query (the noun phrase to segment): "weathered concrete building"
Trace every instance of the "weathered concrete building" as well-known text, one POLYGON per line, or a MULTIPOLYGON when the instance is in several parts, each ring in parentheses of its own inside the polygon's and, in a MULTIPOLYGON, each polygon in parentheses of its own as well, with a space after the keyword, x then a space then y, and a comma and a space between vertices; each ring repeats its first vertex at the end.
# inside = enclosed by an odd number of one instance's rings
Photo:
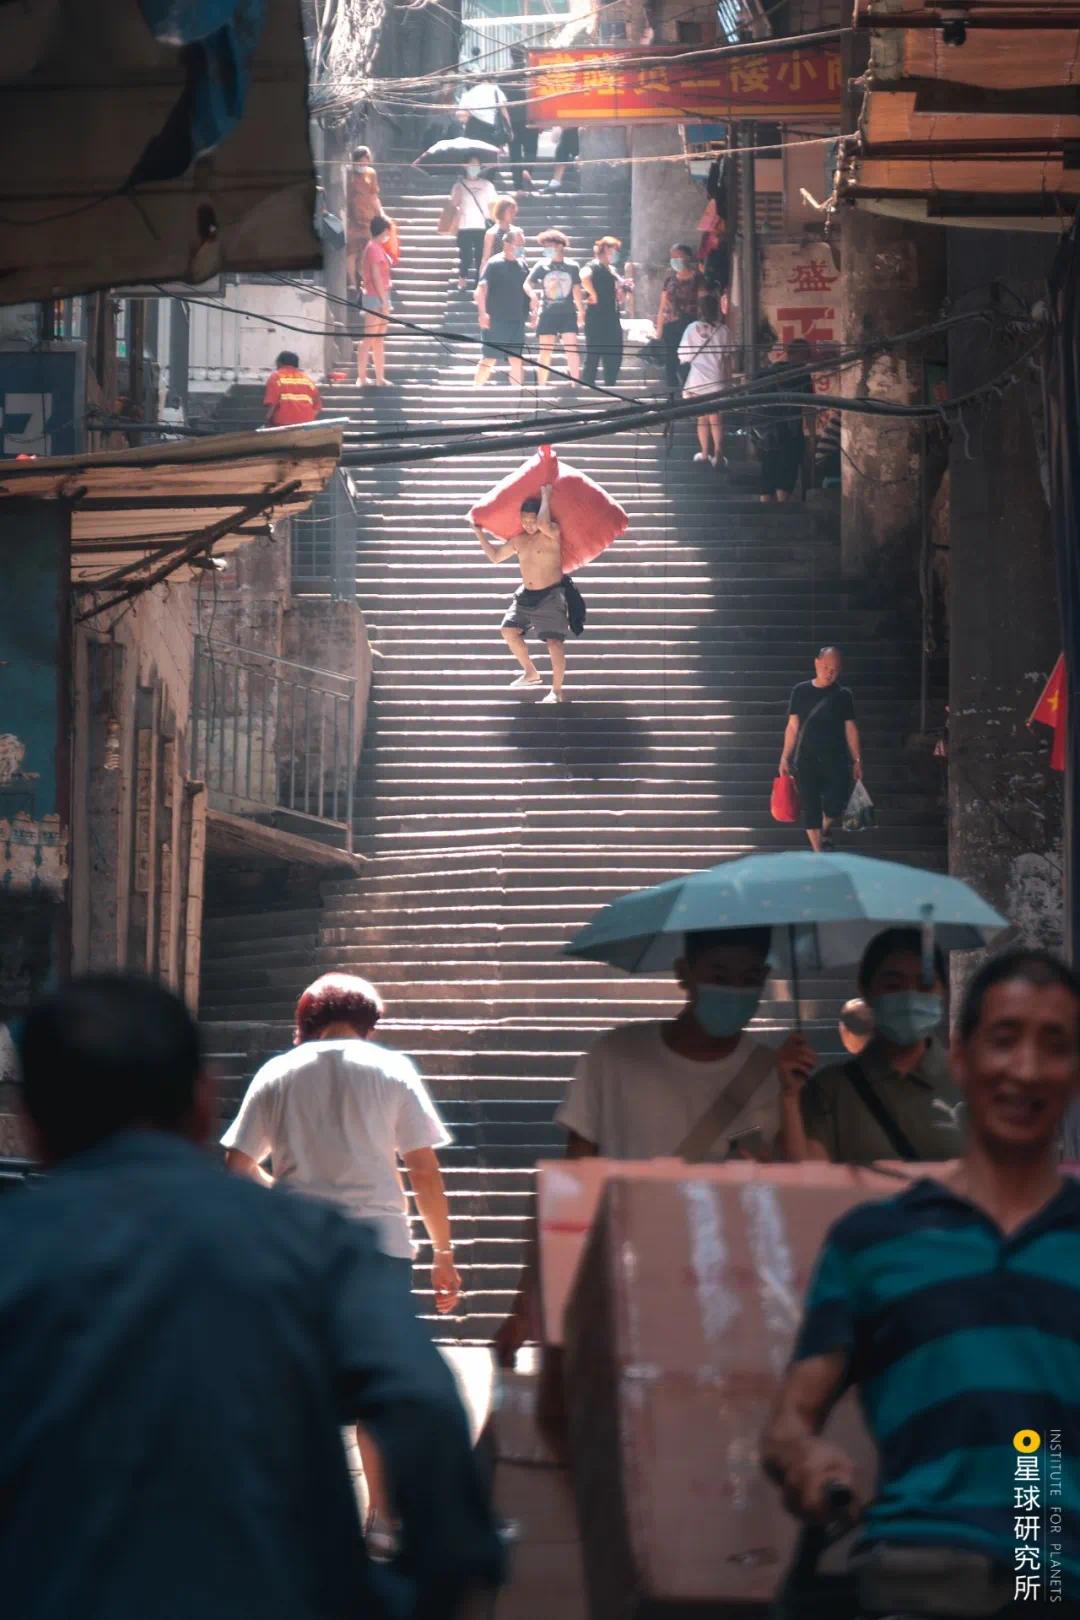
POLYGON ((356 604, 308 602, 295 613, 289 590, 289 514, 306 507, 334 475, 340 448, 338 429, 313 427, 6 464, 0 502, 0 550, 5 587, 0 610, 0 1017, 18 1012, 49 977, 67 971, 130 969, 160 977, 197 1003, 205 874, 216 848, 249 852, 253 863, 341 865, 351 839, 347 810, 361 733, 354 719, 366 693, 366 641, 356 604), (262 739, 261 771, 253 773, 252 738, 262 739))

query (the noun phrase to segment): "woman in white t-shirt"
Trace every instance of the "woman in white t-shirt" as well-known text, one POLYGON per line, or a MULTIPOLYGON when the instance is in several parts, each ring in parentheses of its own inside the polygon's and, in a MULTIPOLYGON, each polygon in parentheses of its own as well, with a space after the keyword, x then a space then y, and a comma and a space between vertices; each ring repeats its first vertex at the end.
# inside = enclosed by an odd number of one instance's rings
POLYGON ((490 180, 482 177, 480 161, 472 160, 465 165, 462 177, 454 184, 449 197, 449 205, 457 211, 457 240, 459 259, 459 290, 463 291, 476 286, 479 276, 485 235, 490 223, 492 206, 497 198, 496 188, 490 180))
MULTIPOLYGON (((678 361, 690 368, 683 390, 684 399, 710 393, 730 385, 732 374, 732 355, 729 330, 721 314, 719 297, 713 292, 701 297, 699 318, 687 327, 679 343, 678 361)), ((697 432, 699 447, 693 461, 718 467, 723 464, 723 434, 722 419, 718 411, 697 416, 697 432)))

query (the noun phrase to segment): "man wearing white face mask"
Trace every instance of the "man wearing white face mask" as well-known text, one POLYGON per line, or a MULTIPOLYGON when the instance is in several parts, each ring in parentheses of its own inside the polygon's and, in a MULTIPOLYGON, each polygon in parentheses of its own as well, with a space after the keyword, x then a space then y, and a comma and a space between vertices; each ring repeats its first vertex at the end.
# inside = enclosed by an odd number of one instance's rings
POLYGON ((457 212, 457 240, 459 259, 459 290, 475 287, 479 274, 485 234, 490 222, 490 210, 498 195, 492 181, 482 176, 480 162, 471 159, 464 167, 463 174, 453 187, 448 200, 450 207, 457 212))
POLYGON ((921 937, 917 928, 892 928, 881 933, 868 945, 859 970, 859 989, 873 1016, 875 1034, 862 1053, 847 1063, 826 1067, 812 1077, 801 1099, 801 1120, 805 1133, 804 1143, 798 1143, 799 1121, 793 1120, 784 1144, 788 1157, 827 1159, 837 1163, 869 1164, 876 1160, 942 1161, 958 1157, 963 1147, 961 1095, 952 1078, 946 1049, 937 1035, 944 1021, 946 968, 940 951, 935 951, 932 989, 924 988, 921 937))
POLYGON ((689 933, 675 973, 687 996, 687 1005, 675 1019, 624 1024, 602 1036, 580 1060, 567 1095, 555 1118, 569 1132, 568 1157, 599 1156, 630 1160, 676 1156, 693 1162, 722 1160, 730 1156, 772 1157, 779 1141, 782 1093, 797 1093, 813 1067, 815 1053, 803 1035, 794 1032, 777 1052, 745 1033, 757 1011, 768 976, 771 932, 768 927, 689 933))

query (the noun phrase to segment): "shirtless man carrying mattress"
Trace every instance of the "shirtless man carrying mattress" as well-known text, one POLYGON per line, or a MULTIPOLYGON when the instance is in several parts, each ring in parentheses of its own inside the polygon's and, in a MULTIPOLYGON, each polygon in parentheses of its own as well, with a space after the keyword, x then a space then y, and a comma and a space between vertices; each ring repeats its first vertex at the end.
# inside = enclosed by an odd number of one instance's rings
POLYGON ((542 700, 545 704, 562 702, 565 667, 565 641, 569 630, 567 600, 562 563, 562 543, 559 525, 550 515, 550 486, 545 486, 541 495, 524 500, 520 509, 521 531, 506 542, 494 541, 474 522, 473 530, 486 556, 495 565, 516 556, 523 582, 514 595, 502 622, 501 634, 524 672, 510 684, 515 689, 540 686, 544 683, 529 653, 525 637, 530 630, 546 643, 552 666, 552 689, 542 700))

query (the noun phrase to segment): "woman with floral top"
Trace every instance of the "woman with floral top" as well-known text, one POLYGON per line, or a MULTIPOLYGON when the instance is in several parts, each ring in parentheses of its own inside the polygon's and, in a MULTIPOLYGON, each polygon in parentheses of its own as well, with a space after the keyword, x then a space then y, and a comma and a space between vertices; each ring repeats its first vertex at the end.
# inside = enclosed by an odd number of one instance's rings
POLYGON ((699 296, 706 286, 705 280, 697 266, 694 249, 687 244, 677 243, 671 249, 670 270, 664 281, 656 320, 655 335, 665 346, 665 374, 669 390, 678 390, 682 380, 678 355, 679 344, 688 326, 697 319, 699 296))

